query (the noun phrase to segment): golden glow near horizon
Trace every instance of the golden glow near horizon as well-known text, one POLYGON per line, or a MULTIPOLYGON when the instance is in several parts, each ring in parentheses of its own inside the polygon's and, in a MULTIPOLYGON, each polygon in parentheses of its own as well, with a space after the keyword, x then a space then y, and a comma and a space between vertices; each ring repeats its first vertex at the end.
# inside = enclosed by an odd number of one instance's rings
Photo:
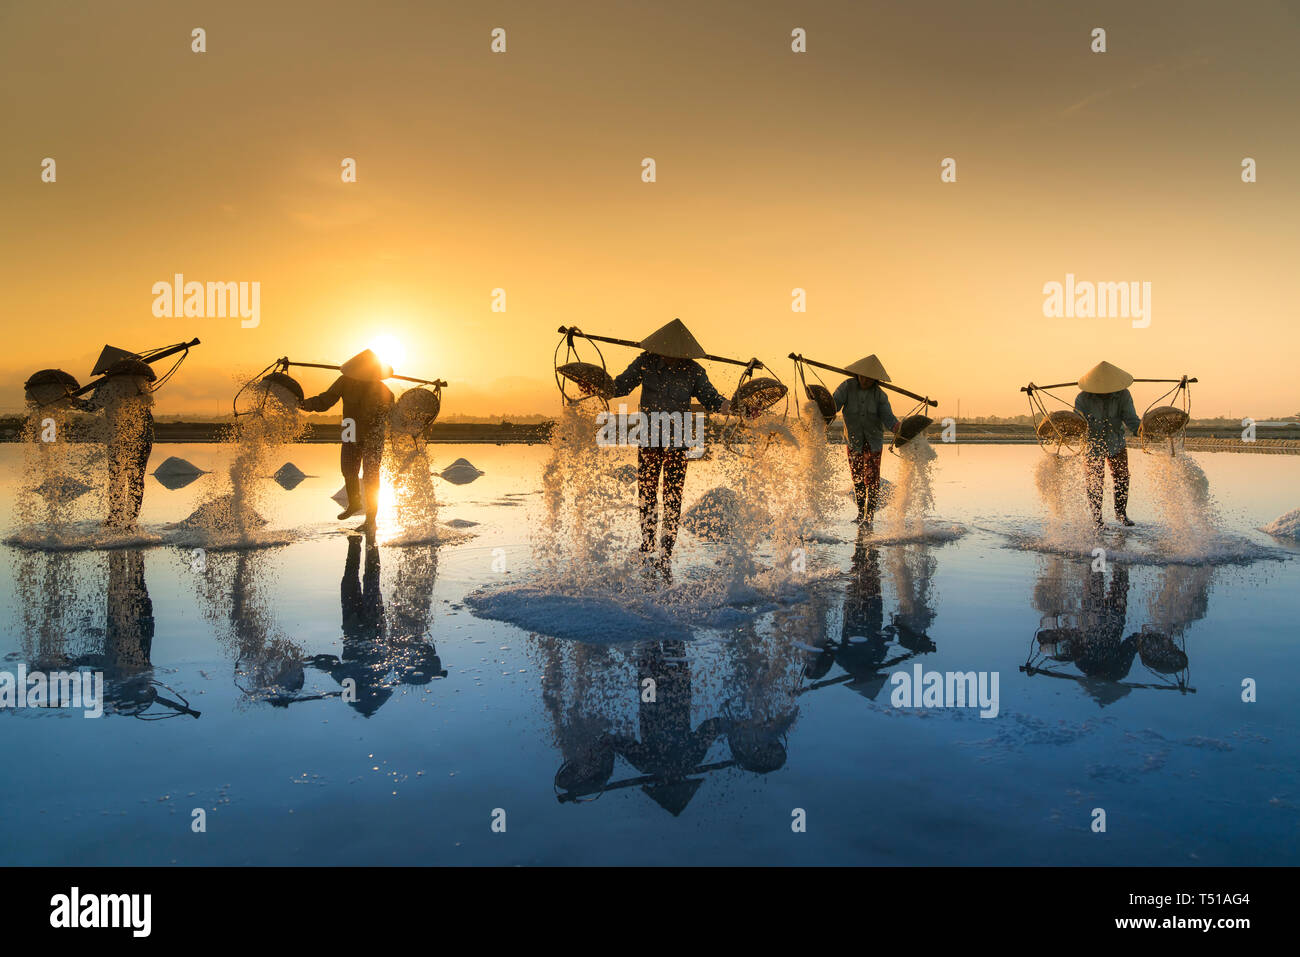
MULTIPOLYGON (((334 0, 286 8, 239 0, 203 10, 147 0, 125 6, 10 4, 0 11, 0 274, 10 341, 1 359, 0 410, 18 411, 23 380, 38 368, 63 367, 84 382, 104 342, 136 350, 199 336, 204 342, 158 396, 158 413, 225 414, 238 383, 279 356, 334 364, 382 340, 403 348, 399 372, 447 379, 446 416, 557 412, 551 360, 560 324, 635 340, 678 315, 711 353, 762 358, 789 380, 789 351, 839 364, 876 352, 900 386, 938 398, 940 415, 1021 415, 1026 381, 1068 381, 1104 358, 1141 377, 1198 376, 1193 415, 1277 416, 1298 412, 1296 309, 1287 279, 1300 259, 1300 128, 1289 122, 1300 81, 1298 14, 1284 4, 1092 4, 1085 21, 1069 5, 947 2, 926 7, 827 2, 807 9, 734 3, 565 4, 563 16, 545 5, 504 1, 487 17, 471 4, 361 8, 334 0), (1150 325, 1069 308, 1045 316, 1045 284, 1150 283, 1150 325), (258 283, 258 322, 179 301, 156 311, 154 288, 180 274, 189 283, 258 283), (508 52, 491 53, 491 28, 508 30, 508 52), (1109 51, 1092 53, 1092 29, 1107 28, 1109 51), (191 51, 193 27, 207 29, 206 53, 191 51), (806 30, 807 52, 791 51, 791 28, 806 30), (1243 158, 1257 162, 1257 182, 1242 182, 1243 158), (941 180, 943 159, 955 159, 956 181, 941 180), (655 182, 643 181, 644 158, 655 159, 655 182), (794 290, 805 290, 806 312, 793 312, 794 290), (57 163, 54 182, 42 181, 44 159, 57 163)), ((634 353, 609 346, 605 358, 616 375, 634 353)), ((709 365, 714 384, 730 391, 732 369, 709 365)))
POLYGON ((410 375, 406 351, 400 342, 391 335, 382 335, 372 339, 368 346, 382 362, 394 369, 398 374, 410 375))

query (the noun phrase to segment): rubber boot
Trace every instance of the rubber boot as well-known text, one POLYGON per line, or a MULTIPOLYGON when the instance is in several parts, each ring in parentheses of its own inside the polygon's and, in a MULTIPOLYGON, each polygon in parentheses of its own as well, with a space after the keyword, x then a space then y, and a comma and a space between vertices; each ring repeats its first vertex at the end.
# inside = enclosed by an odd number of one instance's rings
POLYGON ((345 477, 345 486, 349 505, 338 516, 339 521, 345 519, 364 511, 364 506, 362 501, 360 481, 358 477, 345 477))
POLYGON ((861 527, 867 530, 871 530, 873 526, 875 512, 877 509, 877 494, 874 488, 870 488, 868 492, 864 509, 861 514, 859 523, 861 527))
POLYGON ((675 542, 673 538, 664 537, 661 541, 661 552, 655 560, 655 567, 666 583, 671 583, 672 575, 672 553, 675 542))

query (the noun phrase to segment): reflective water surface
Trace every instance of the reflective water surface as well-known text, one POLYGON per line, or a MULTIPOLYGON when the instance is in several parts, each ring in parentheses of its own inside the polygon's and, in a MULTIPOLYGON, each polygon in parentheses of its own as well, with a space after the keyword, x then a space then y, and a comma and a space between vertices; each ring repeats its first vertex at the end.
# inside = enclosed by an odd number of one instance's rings
MULTIPOLYGON (((435 471, 464 456, 485 474, 461 484, 437 479, 439 536, 383 535, 373 547, 334 524, 337 448, 296 445, 284 457, 305 474, 264 490, 259 508, 279 535, 263 547, 204 547, 159 533, 152 547, 4 549, 2 670, 88 668, 104 673, 109 704, 101 720, 49 708, 1 713, 0 864, 859 863, 1285 864, 1300 861, 1300 746, 1297 742, 1297 548, 1255 530, 1296 506, 1300 457, 1197 454, 1233 547, 1172 562, 1111 560, 1099 569, 1089 548, 1038 547, 1044 512, 1033 477, 1041 452, 1024 446, 938 448, 934 516, 949 533, 898 539, 857 535, 847 493, 782 588, 716 596, 708 586, 731 573, 726 544, 684 537, 672 585, 611 577, 604 591, 556 593, 536 584, 536 530, 543 523, 545 447, 432 446, 435 471), (966 707, 895 708, 891 675, 919 670, 997 675, 997 716, 966 707), (206 809, 206 833, 191 830, 193 809, 206 809), (1096 808, 1105 810, 1106 832, 1092 831, 1096 808), (1247 679, 1257 684, 1257 701, 1242 701, 1247 679)), ((175 455, 208 472, 183 482, 150 476, 142 519, 147 532, 190 516, 232 453, 219 445, 157 446, 149 470, 175 455)), ((1140 524, 1127 539, 1108 532, 1111 554, 1159 556, 1158 536, 1140 524)), ((1150 517, 1149 464, 1135 453, 1132 517, 1150 517)), ((717 483, 718 460, 690 466, 686 507, 717 483)), ((8 499, 21 478, 21 448, 0 446, 8 499)), ((609 490, 631 526, 634 486, 609 490)))

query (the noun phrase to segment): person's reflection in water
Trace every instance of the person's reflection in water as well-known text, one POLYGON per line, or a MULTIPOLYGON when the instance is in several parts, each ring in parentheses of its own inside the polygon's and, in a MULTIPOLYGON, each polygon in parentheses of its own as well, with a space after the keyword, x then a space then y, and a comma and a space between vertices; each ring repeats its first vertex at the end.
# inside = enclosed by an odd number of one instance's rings
POLYGON ((65 551, 44 552, 15 549, 12 554, 14 565, 13 577, 16 596, 20 604, 22 651, 32 670, 51 671, 64 667, 78 654, 78 648, 91 644, 97 649, 102 648, 101 635, 91 633, 89 623, 97 617, 98 589, 86 586, 92 573, 89 569, 96 561, 94 553, 65 551))
POLYGON ((201 713, 190 708, 183 697, 178 701, 158 693, 159 688, 171 691, 154 679, 151 658, 155 627, 153 605, 146 585, 144 554, 138 550, 115 550, 109 551, 104 654, 98 665, 104 673, 106 705, 111 703, 116 712, 150 720, 187 714, 197 719, 201 713), (147 713, 156 704, 168 709, 170 713, 147 713))
POLYGON ((235 668, 237 686, 251 699, 266 701, 277 707, 287 707, 304 688, 305 676, 301 648, 277 633, 267 596, 259 586, 270 579, 264 555, 246 551, 235 552, 233 576, 230 591, 229 623, 237 648, 235 668))
POLYGON ((704 778, 690 776, 703 762, 712 743, 726 730, 724 721, 717 717, 706 719, 696 730, 691 727, 692 681, 685 643, 681 641, 652 642, 644 647, 638 662, 638 687, 645 688, 646 678, 653 681, 653 701, 642 692, 639 710, 639 740, 628 735, 615 735, 612 744, 640 773, 658 778, 641 789, 658 804, 675 816, 680 815, 703 782, 704 778))
POLYGON ((133 676, 151 667, 150 659, 155 629, 153 606, 145 581, 143 552, 137 550, 111 550, 109 556, 105 641, 105 678, 109 679, 133 676))
POLYGON ((1185 635, 1189 626, 1207 615, 1210 585, 1215 573, 1214 566, 1169 565, 1162 572, 1158 589, 1150 596, 1149 607, 1150 624, 1144 625, 1138 638, 1140 659, 1145 667, 1158 675, 1173 679, 1179 689, 1185 689, 1189 678, 1185 635))
POLYGON ((732 667, 728 682, 729 696, 723 705, 727 743, 736 764, 744 770, 758 774, 767 774, 784 767, 788 756, 786 739, 799 711, 794 701, 799 664, 786 632, 781 628, 784 615, 779 611, 772 616, 777 635, 765 641, 751 622, 737 630, 728 646, 732 667))
POLYGON ((914 653, 924 653, 936 650, 928 634, 936 616, 932 591, 932 585, 936 562, 927 543, 914 544, 889 549, 888 563, 898 604, 897 612, 890 618, 896 641, 904 648, 914 653))
POLYGON ((1138 651, 1138 635, 1123 636, 1126 623, 1130 573, 1125 565, 1112 563, 1111 581, 1108 587, 1102 571, 1088 571, 1077 627, 1061 626, 1040 630, 1037 636, 1040 652, 1056 661, 1072 662, 1086 678, 1081 683, 1089 695, 1103 708, 1127 695, 1131 690, 1121 682, 1127 677, 1138 651))
POLYGON ((608 712, 619 697, 610 694, 606 682, 612 677, 621 689, 633 683, 634 675, 625 674, 621 657, 616 666, 610 650, 578 643, 572 644, 544 640, 539 644, 543 660, 542 675, 543 702, 551 718, 554 740, 563 760, 553 782, 561 800, 582 801, 598 798, 613 776, 616 756, 612 729, 616 719, 608 712))
POLYGON ((727 698, 718 706, 712 696, 697 702, 686 642, 678 640, 652 642, 635 648, 633 662, 612 651, 579 645, 563 651, 554 642, 544 642, 543 700, 555 723, 556 741, 564 760, 553 779, 560 803, 593 800, 607 791, 636 787, 675 817, 681 815, 710 773, 734 767, 760 775, 783 768, 787 759, 786 737, 797 715, 793 697, 801 668, 792 644, 778 626, 766 639, 752 626, 739 629, 725 650, 731 667, 726 679, 727 698), (629 687, 635 689, 637 734, 629 733, 630 713, 624 721, 610 710, 621 710, 629 687), (611 783, 620 754, 640 774, 611 783), (692 727, 693 706, 723 712, 692 727), (725 738, 731 757, 707 762, 709 751, 725 738), (566 653, 572 655, 571 668, 565 666, 566 653))
POLYGON ((914 552, 898 548, 890 552, 891 573, 899 601, 899 609, 886 626, 879 547, 872 544, 869 534, 861 532, 855 544, 848 584, 845 590, 839 641, 831 640, 805 665, 804 676, 812 682, 804 692, 829 684, 849 682, 848 687, 866 698, 876 699, 890 677, 884 670, 909 658, 936 650, 934 643, 923 630, 931 625, 935 616, 931 602, 930 583, 934 562, 925 546, 914 552), (823 681, 834 664, 839 664, 847 675, 823 681), (890 642, 896 642, 904 652, 889 656, 890 642))
POLYGON ((320 656, 314 661, 342 685, 351 678, 356 690, 348 704, 368 718, 372 715, 392 696, 392 687, 388 681, 386 653, 383 646, 384 628, 383 602, 380 590, 380 550, 372 539, 365 539, 364 572, 362 565, 362 536, 352 535, 349 539, 340 592, 343 644, 342 657, 320 656))
MULTIPOLYGON (((343 643, 342 656, 318 655, 309 662, 324 671, 345 688, 344 698, 352 708, 369 718, 392 697, 395 686, 401 683, 422 684, 446 675, 433 645, 425 640, 428 612, 427 604, 421 614, 419 603, 399 603, 392 626, 387 622, 380 584, 380 550, 371 538, 365 538, 364 565, 362 559, 363 537, 355 535, 349 537, 347 554, 340 590, 343 643), (350 679, 354 693, 348 694, 350 679)), ((432 575, 430 571, 427 592, 419 592, 425 602, 432 601, 432 575)))
POLYGON ((424 685, 447 675, 431 637, 429 629, 438 564, 438 545, 427 544, 399 547, 393 596, 388 606, 388 637, 390 653, 401 684, 424 685))
POLYGON ((80 669, 101 673, 104 712, 153 720, 185 714, 198 718, 200 713, 190 708, 183 697, 156 680, 151 659, 155 628, 153 606, 146 583, 144 554, 139 550, 108 550, 106 554, 107 575, 85 590, 80 588, 84 570, 96 560, 89 553, 79 556, 57 555, 39 556, 32 564, 20 563, 16 577, 24 629, 24 647, 30 669, 46 672, 80 669), (94 598, 102 586, 104 622, 102 629, 95 623, 94 598), (175 700, 158 692, 160 688, 182 700, 175 700), (158 704, 163 711, 151 710, 158 704))

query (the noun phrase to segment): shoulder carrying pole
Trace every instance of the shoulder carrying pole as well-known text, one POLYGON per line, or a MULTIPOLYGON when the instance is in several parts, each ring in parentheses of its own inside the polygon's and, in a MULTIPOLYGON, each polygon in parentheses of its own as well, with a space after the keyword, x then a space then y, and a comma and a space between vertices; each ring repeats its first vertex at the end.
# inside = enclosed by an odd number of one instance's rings
MULTIPOLYGON (((188 342, 181 343, 141 356, 141 360, 149 364, 153 363, 185 351, 201 343, 197 337, 188 342)), ((69 395, 76 397, 92 390, 109 377, 100 375, 69 395)))
MULTIPOLYGON (((1184 376, 1176 379, 1134 378, 1133 383, 1176 383, 1183 385, 1199 382, 1197 378, 1184 376)), ((1036 385, 1031 382, 1026 387, 1021 387, 1019 391, 1030 393, 1035 390, 1040 390, 1069 387, 1078 385, 1077 381, 1046 385, 1036 385)))
MULTIPOLYGON (((276 365, 286 370, 291 366, 322 369, 337 371, 341 371, 341 366, 329 364, 293 361, 283 357, 278 360, 276 365)), ((448 387, 448 383, 443 380, 430 380, 394 374, 388 377, 389 378, 442 388, 448 387)))
MULTIPOLYGON (((844 369, 805 358, 800 354, 792 352, 787 357, 795 361, 850 377, 856 377, 857 374, 844 369)), ((877 380, 877 384, 882 388, 908 397, 924 403, 928 406, 938 406, 938 402, 888 383, 877 380)))
MULTIPOLYGON (((576 335, 586 339, 638 349, 643 349, 639 342, 595 335, 585 333, 575 327, 567 327, 561 326, 558 330, 559 334, 572 336, 576 335)), ((764 364, 755 357, 748 361, 713 355, 705 354, 702 358, 713 361, 755 368, 767 368, 764 364)))

